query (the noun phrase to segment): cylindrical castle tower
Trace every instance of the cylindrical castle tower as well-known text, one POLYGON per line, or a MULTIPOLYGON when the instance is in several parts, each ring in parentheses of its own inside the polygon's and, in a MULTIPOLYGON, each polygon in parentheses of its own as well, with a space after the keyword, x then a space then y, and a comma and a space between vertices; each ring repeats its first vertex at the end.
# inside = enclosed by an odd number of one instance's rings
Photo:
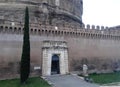
POLYGON ((41 24, 46 24, 59 25, 57 26, 62 25, 73 25, 77 26, 75 25, 81 26, 82 22, 83 6, 83 0, 0 0, 0 23, 8 23, 15 22, 16 24, 23 23, 24 19, 24 10, 26 6, 28 6, 30 11, 30 23, 41 24))

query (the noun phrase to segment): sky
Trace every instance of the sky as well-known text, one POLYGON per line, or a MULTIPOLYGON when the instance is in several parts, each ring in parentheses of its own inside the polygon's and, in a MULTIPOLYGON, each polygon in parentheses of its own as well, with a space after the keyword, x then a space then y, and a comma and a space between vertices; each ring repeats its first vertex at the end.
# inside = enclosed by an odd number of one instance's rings
POLYGON ((84 24, 97 25, 102 26, 106 26, 110 27, 120 25, 120 0, 83 0, 83 22, 84 24))

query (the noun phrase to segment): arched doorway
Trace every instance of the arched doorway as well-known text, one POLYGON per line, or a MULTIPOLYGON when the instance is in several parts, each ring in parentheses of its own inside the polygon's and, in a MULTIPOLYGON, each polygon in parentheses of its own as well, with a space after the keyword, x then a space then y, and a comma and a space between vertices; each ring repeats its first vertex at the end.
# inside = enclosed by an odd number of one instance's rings
POLYGON ((52 56, 51 69, 51 75, 56 74, 60 74, 60 67, 59 64, 60 66, 59 61, 59 55, 55 54, 52 56))

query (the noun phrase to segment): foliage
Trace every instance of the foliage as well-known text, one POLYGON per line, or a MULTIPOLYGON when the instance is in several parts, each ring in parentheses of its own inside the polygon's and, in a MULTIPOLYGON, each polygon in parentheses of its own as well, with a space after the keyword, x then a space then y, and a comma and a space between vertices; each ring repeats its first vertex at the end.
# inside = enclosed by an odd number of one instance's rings
POLYGON ((113 73, 99 74, 91 74, 90 76, 94 81, 95 83, 104 84, 116 82, 120 82, 120 72, 115 72, 117 73, 113 73))
POLYGON ((20 77, 22 85, 24 83, 25 83, 29 76, 30 70, 30 47, 29 34, 29 16, 28 7, 26 7, 25 14, 25 18, 24 31, 23 43, 23 47, 21 61, 20 73, 20 77))
POLYGON ((51 87, 49 84, 42 79, 37 77, 32 78, 28 79, 28 81, 26 82, 29 82, 23 85, 20 85, 19 80, 19 79, 8 80, 4 80, 0 81, 0 87, 51 87))

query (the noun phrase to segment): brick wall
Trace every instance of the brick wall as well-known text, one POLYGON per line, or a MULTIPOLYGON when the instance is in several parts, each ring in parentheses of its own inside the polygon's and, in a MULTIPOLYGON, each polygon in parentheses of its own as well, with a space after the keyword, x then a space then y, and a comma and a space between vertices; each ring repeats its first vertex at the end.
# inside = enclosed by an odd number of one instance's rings
MULTIPOLYGON (((35 71, 34 68, 36 66, 40 66, 41 68, 42 62, 42 42, 45 40, 52 40, 67 41, 68 49, 69 64, 69 68, 70 72, 73 71, 81 71, 82 65, 84 63, 88 64, 90 70, 96 70, 99 72, 103 70, 114 70, 115 66, 120 67, 119 60, 120 62, 120 53, 119 55, 120 49, 119 50, 120 44, 120 40, 108 39, 89 38, 77 36, 71 35, 71 36, 51 34, 49 35, 47 35, 44 33, 40 35, 35 34, 31 34, 30 40, 31 42, 31 71, 32 73, 36 73, 40 75, 40 73, 39 71, 35 71)), ((19 74, 19 66, 21 57, 22 49, 22 38, 23 38, 22 34, 12 33, 11 34, 6 32, 5 33, 1 32, 0 33, 0 70, 0 74, 2 77, 9 74, 10 75, 19 74)))

